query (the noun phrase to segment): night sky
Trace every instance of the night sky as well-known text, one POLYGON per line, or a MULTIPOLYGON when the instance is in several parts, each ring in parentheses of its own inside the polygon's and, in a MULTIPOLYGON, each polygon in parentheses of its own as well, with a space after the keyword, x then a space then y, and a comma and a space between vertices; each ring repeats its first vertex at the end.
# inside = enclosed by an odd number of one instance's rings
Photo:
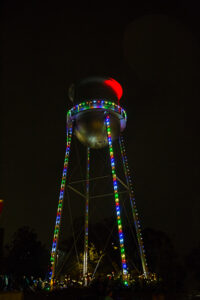
MULTIPOLYGON (((125 134, 130 168, 132 173, 139 213, 143 228, 151 227, 166 232, 171 238, 179 254, 185 254, 200 241, 199 214, 200 208, 199 193, 199 109, 200 89, 199 85, 200 65, 200 21, 198 8, 185 1, 180 4, 167 2, 163 5, 141 1, 140 6, 108 8, 91 9, 70 8, 66 2, 49 1, 45 3, 37 1, 4 1, 1 17, 3 66, 1 106, 1 183, 0 198, 4 199, 4 210, 0 223, 5 229, 5 242, 9 241, 13 233, 22 225, 28 225, 36 230, 40 239, 50 248, 55 220, 65 149, 65 131, 66 113, 70 103, 67 95, 69 85, 80 78, 90 75, 110 75, 123 85, 124 94, 120 104, 126 108, 128 115, 128 121, 125 134)), ((77 209, 77 214, 83 214, 77 209)))

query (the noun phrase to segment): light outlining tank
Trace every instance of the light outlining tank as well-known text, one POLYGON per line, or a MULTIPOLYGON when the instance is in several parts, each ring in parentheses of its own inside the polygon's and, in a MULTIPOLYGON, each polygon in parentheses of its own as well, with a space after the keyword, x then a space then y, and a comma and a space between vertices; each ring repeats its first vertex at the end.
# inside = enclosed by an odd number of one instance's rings
POLYGON ((127 118, 125 110, 119 104, 123 94, 122 86, 115 80, 109 77, 91 77, 82 80, 70 86, 68 95, 72 103, 72 107, 67 113, 67 139, 65 157, 61 183, 53 241, 51 255, 51 269, 50 276, 51 286, 53 286, 53 282, 56 275, 57 255, 58 243, 62 213, 65 190, 69 184, 67 183, 68 177, 68 165, 71 154, 71 148, 72 138, 76 137, 81 143, 85 145, 87 150, 86 161, 86 177, 83 181, 85 182, 86 190, 85 195, 82 195, 85 200, 85 225, 84 229, 85 233, 84 244, 83 273, 84 285, 88 284, 87 280, 88 270, 88 245, 89 237, 88 228, 89 204, 91 199, 90 190, 90 181, 93 180, 90 176, 90 159, 91 153, 90 149, 100 149, 106 147, 108 148, 108 154, 110 158, 110 168, 109 172, 113 183, 113 202, 115 206, 116 224, 118 230, 119 246, 121 258, 122 275, 124 284, 128 286, 128 269, 127 265, 120 205, 119 181, 125 187, 129 196, 133 219, 134 224, 137 237, 139 251, 144 278, 148 279, 149 274, 146 259, 142 236, 130 174, 122 133, 126 126, 127 118), (116 168, 115 155, 113 145, 113 140, 118 140, 120 148, 120 154, 122 158, 124 174, 126 179, 126 184, 121 180, 116 172, 116 168))

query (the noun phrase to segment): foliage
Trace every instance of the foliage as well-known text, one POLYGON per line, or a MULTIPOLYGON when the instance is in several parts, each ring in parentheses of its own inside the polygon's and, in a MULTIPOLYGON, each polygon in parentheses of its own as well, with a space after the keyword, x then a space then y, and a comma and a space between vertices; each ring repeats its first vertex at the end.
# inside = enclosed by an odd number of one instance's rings
MULTIPOLYGON (((179 262, 173 245, 171 240, 167 234, 161 231, 148 228, 142 232, 146 253, 148 266, 151 273, 156 273, 160 284, 156 284, 156 288, 160 288, 163 290, 177 290, 181 291, 184 287, 185 273, 183 266, 179 262)), ((95 275, 96 277, 100 276, 104 277, 108 274, 114 272, 115 278, 120 275, 121 265, 117 228, 115 218, 109 218, 100 223, 92 224, 89 228, 89 239, 93 249, 95 249, 96 257, 93 262, 89 258, 89 272, 93 273, 94 270, 101 252, 103 256, 101 259, 95 275)), ((123 228, 125 239, 125 246, 127 258, 128 270, 134 280, 134 285, 135 287, 138 276, 142 274, 142 269, 138 246, 137 243, 135 229, 125 224, 123 228)), ((65 264, 62 271, 64 274, 67 270, 70 272, 78 272, 74 270, 79 270, 79 274, 82 274, 82 262, 78 269, 78 266, 74 250, 65 264), (73 260, 74 265, 69 266, 73 260)), ((83 220, 81 224, 83 229, 76 227, 75 237, 82 230, 82 234, 77 243, 77 249, 80 262, 83 260, 83 247, 84 243, 83 220)), ((70 248, 74 249, 74 243, 72 237, 62 243, 67 254, 70 252, 70 248)), ((76 225, 79 224, 77 220, 76 225)))
POLYGON ((185 275, 184 268, 179 262, 172 242, 167 234, 161 231, 155 230, 149 228, 143 231, 144 244, 146 249, 148 265, 151 271, 157 274, 158 279, 161 280, 162 287, 167 290, 182 290, 184 285, 185 275))
MULTIPOLYGON (((118 272, 120 271, 120 256, 118 246, 118 235, 117 231, 111 234, 111 230, 113 226, 114 220, 112 217, 112 219, 108 219, 101 223, 92 224, 92 227, 89 226, 89 237, 90 241, 89 246, 89 256, 88 267, 89 273, 93 273, 96 267, 99 260, 100 260, 96 275, 98 276, 100 274, 103 276, 113 271, 118 272)), ((66 260, 63 264, 62 268, 61 273, 73 273, 77 277, 77 273, 82 274, 83 250, 84 242, 83 221, 85 220, 75 220, 74 230, 75 228, 75 236, 78 237, 76 244, 76 248, 78 253, 79 261, 79 265, 77 261, 77 256, 74 245, 74 241, 72 237, 70 237, 60 243, 60 250, 65 251, 66 255, 66 260), (68 252, 70 254, 68 257, 68 252)))
POLYGON ((8 274, 24 276, 23 275, 29 276, 40 277, 44 278, 47 272, 48 268, 49 261, 50 259, 49 254, 44 245, 39 241, 38 242, 37 236, 33 229, 25 226, 17 230, 13 237, 12 241, 6 247, 7 252, 6 259, 6 270, 8 274))
POLYGON ((187 274, 186 283, 188 290, 193 291, 199 291, 200 287, 200 241, 199 244, 191 250, 185 258, 185 266, 188 271, 187 274))

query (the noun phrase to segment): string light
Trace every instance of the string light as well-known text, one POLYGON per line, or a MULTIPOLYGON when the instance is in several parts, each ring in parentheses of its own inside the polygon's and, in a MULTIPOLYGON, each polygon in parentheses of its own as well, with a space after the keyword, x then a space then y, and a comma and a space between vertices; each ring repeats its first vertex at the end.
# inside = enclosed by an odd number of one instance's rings
POLYGON ((70 150, 72 135, 72 122, 67 129, 67 139, 65 156, 64 165, 62 176, 58 205, 57 212, 55 227, 54 232, 52 247, 51 254, 51 267, 50 276, 51 286, 53 283, 55 272, 56 254, 58 242, 59 233, 60 229, 60 225, 62 212, 63 204, 64 192, 65 190, 66 180, 68 165, 70 150))
POLYGON ((85 278, 85 285, 87 285, 87 278, 86 278, 88 270, 88 234, 88 222, 89 204, 89 179, 90 161, 90 148, 87 148, 87 165, 86 182, 86 196, 85 213, 85 240, 84 247, 83 270, 83 278, 85 278))
POLYGON ((132 209, 133 216, 136 232, 139 247, 142 266, 145 279, 146 277, 147 279, 149 274, 148 270, 145 253, 143 242, 142 234, 141 232, 141 228, 138 216, 134 194, 133 187, 132 189, 132 184, 128 164, 123 137, 122 134, 119 139, 120 148, 121 152, 124 170, 127 184, 129 188, 130 196, 130 201, 132 209))
POLYGON ((126 262, 125 253, 124 242, 122 226, 121 221, 120 210, 119 197, 118 190, 118 186, 116 176, 115 163, 113 151, 111 134, 110 123, 110 117, 108 113, 106 116, 105 124, 106 122, 107 136, 111 163, 112 175, 113 181, 113 185, 115 200, 115 205, 117 217, 118 230, 120 247, 121 255, 122 268, 124 283, 126 285, 128 285, 127 279, 127 275, 128 275, 126 262))
MULTIPOLYGON (((124 128, 127 120, 127 116, 125 110, 115 103, 102 99, 94 99, 94 100, 83 102, 72 107, 67 113, 67 124, 70 124, 67 130, 67 141, 64 165, 61 183, 55 228, 52 246, 51 257, 51 265, 50 279, 52 285, 55 272, 56 255, 62 212, 63 201, 67 174, 70 150, 72 135, 72 122, 76 115, 87 110, 97 109, 101 111, 107 112, 105 121, 107 133, 107 137, 109 148, 111 166, 113 182, 113 187, 115 199, 115 204, 117 219, 118 230, 120 247, 122 268, 124 284, 128 285, 127 279, 128 275, 124 245, 124 240, 121 220, 121 216, 117 181, 116 177, 115 162, 112 143, 109 113, 115 114, 119 119, 121 128, 124 128)), ((148 277, 148 270, 146 260, 144 247, 142 238, 141 229, 138 218, 138 214, 135 201, 127 158, 124 145, 123 138, 120 136, 120 145, 124 168, 126 179, 130 192, 130 198, 134 220, 140 252, 145 279, 148 277)), ((85 266, 82 273, 86 274, 87 270, 88 244, 88 222, 89 178, 89 159, 90 153, 88 147, 87 168, 87 176, 86 191, 87 195, 86 200, 86 211, 85 234, 85 247, 84 256, 85 266)))
POLYGON ((126 123, 127 119, 126 111, 121 107, 115 103, 110 101, 108 101, 101 99, 102 100, 94 99, 96 100, 87 101, 76 105, 70 109, 67 113, 67 123, 71 118, 72 120, 74 116, 80 112, 93 109, 97 109, 116 112, 119 116, 120 114, 122 118, 120 118, 120 120, 124 120, 126 123))

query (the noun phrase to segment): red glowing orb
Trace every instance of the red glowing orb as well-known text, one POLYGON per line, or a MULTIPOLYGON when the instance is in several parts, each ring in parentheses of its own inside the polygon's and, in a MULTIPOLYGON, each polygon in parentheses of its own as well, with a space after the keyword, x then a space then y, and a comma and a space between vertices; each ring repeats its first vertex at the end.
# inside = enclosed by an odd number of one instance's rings
POLYGON ((104 84, 105 84, 111 88, 114 92, 116 94, 118 101, 120 100, 123 94, 123 90, 121 85, 115 80, 111 78, 110 78, 106 80, 104 80, 104 84))

